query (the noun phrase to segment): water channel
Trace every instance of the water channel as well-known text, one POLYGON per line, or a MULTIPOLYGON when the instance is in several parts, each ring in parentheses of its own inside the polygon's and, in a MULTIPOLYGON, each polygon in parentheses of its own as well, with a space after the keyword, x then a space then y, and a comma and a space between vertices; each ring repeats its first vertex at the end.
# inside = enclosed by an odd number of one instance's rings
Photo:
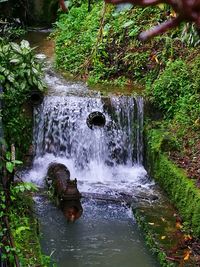
POLYGON ((51 42, 45 38, 49 34, 45 32, 30 32, 27 37, 33 46, 38 46, 38 53, 46 53, 47 57, 45 80, 48 87, 48 93, 45 97, 43 103, 34 109, 34 138, 33 143, 35 150, 35 156, 32 168, 24 176, 24 180, 34 182, 41 188, 45 188, 45 178, 49 164, 53 162, 63 163, 69 168, 72 178, 77 178, 79 191, 88 195, 96 193, 105 196, 105 200, 92 199, 88 197, 81 200, 83 208, 83 216, 73 224, 67 222, 61 211, 46 196, 38 194, 35 198, 35 208, 41 227, 41 243, 44 254, 51 255, 52 261, 60 267, 80 267, 89 266, 94 267, 98 266, 103 267, 155 267, 159 266, 154 257, 147 248, 144 242, 143 236, 136 223, 130 206, 125 202, 116 202, 108 199, 117 199, 126 194, 137 197, 143 194, 150 196, 155 194, 154 183, 148 176, 143 166, 143 99, 139 96, 119 96, 111 95, 104 97, 97 91, 90 90, 84 83, 68 81, 61 76, 55 73, 50 64, 50 58, 53 47, 51 42), (95 111, 103 112, 107 122, 103 128, 90 129, 87 125, 86 121, 89 114, 95 111))

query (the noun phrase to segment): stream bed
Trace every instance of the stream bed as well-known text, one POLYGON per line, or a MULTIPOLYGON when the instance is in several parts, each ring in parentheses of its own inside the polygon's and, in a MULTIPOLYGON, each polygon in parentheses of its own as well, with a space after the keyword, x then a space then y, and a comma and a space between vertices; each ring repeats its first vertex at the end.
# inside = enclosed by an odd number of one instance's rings
MULTIPOLYGON (((60 209, 45 196, 38 194, 35 198, 35 210, 38 215, 41 233, 41 244, 44 253, 51 256, 52 260, 60 267, 82 267, 89 266, 94 267, 98 266, 103 267, 155 267, 160 266, 146 247, 143 236, 136 223, 131 210, 131 203, 110 201, 109 196, 114 199, 126 194, 137 197, 142 195, 149 199, 157 194, 152 181, 148 176, 143 166, 143 137, 142 133, 143 121, 143 101, 141 97, 123 96, 110 96, 102 98, 100 93, 90 90, 83 82, 70 82, 54 72, 51 66, 45 69, 45 79, 49 90, 42 104, 35 108, 34 115, 34 138, 33 143, 35 151, 35 156, 32 168, 24 174, 24 180, 33 182, 42 188, 46 188, 45 179, 49 164, 53 162, 63 163, 69 168, 72 178, 78 178, 78 188, 81 193, 94 194, 92 193, 108 196, 107 200, 91 199, 87 197, 82 198, 83 214, 79 220, 72 224, 67 222, 60 209), (89 114, 95 111, 103 112, 106 119, 106 125, 101 129, 90 130, 85 122, 89 114)), ((47 32, 30 32, 27 38, 34 46, 38 46, 37 51, 44 54, 46 49, 48 60, 53 50, 53 45, 46 42, 47 32)))
POLYGON ((83 216, 73 224, 69 224, 59 210, 46 199, 37 196, 36 200, 36 210, 40 221, 42 236, 41 243, 44 253, 51 256, 54 262, 60 267, 84 267, 89 266, 93 267, 97 266, 114 267, 156 267, 160 266, 145 246, 143 237, 137 226, 130 209, 125 206, 123 206, 107 202, 97 201, 82 201, 83 210, 84 210, 83 216))

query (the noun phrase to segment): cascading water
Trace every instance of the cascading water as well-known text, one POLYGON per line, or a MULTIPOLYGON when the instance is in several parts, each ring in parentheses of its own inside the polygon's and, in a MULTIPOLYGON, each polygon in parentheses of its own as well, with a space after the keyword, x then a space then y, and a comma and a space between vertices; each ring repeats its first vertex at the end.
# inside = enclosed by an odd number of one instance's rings
POLYGON ((71 177, 77 177, 80 190, 88 192, 98 192, 103 193, 109 191, 115 193, 122 191, 132 193, 137 189, 148 186, 146 176, 146 172, 142 166, 143 143, 142 138, 143 114, 143 101, 141 97, 115 96, 105 98, 101 98, 98 94, 91 96, 79 96, 70 94, 69 96, 62 96, 50 95, 45 98, 43 104, 35 109, 34 147, 35 147, 36 155, 34 162, 34 166, 30 173, 26 175, 26 179, 42 185, 47 171, 48 165, 53 161, 64 163, 69 169, 71 173, 71 177), (94 111, 102 112, 105 115, 106 123, 104 127, 91 129, 87 126, 86 121, 89 114, 94 111))

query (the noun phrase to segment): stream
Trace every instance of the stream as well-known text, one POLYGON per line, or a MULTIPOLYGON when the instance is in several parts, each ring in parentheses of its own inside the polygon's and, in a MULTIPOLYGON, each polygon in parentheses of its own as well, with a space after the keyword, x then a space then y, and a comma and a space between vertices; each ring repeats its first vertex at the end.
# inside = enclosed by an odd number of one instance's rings
POLYGON ((68 223, 61 210, 44 195, 40 194, 35 196, 35 208, 40 224, 42 249, 45 254, 51 256, 52 260, 60 267, 80 267, 89 266, 94 267, 98 266, 103 267, 155 267, 160 266, 145 245, 143 236, 137 225, 132 213, 131 205, 127 205, 126 201, 110 201, 125 195, 133 196, 137 199, 144 195, 149 199, 156 194, 154 183, 148 176, 143 164, 143 99, 139 96, 123 96, 109 95, 103 98, 100 92, 91 90, 82 82, 68 81, 53 70, 52 65, 53 46, 52 41, 46 39, 49 33, 44 31, 40 32, 32 31, 26 37, 33 46, 37 46, 37 52, 46 54, 45 80, 48 87, 48 93, 45 97, 43 103, 34 109, 34 116, 33 143, 35 154, 32 168, 24 174, 24 180, 33 182, 42 188, 46 188, 45 178, 49 164, 53 162, 63 163, 69 168, 72 179, 77 178, 79 191, 88 196, 93 193, 107 197, 100 200, 87 197, 82 198, 83 214, 75 223, 68 223), (105 115, 106 122, 105 127, 90 129, 86 122, 89 115, 94 111, 98 111, 105 115))

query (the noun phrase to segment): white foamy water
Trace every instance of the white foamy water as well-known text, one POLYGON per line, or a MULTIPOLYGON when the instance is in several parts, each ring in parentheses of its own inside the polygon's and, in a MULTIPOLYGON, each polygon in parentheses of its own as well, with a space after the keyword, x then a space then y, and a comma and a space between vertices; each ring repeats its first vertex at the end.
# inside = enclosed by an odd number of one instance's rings
MULTIPOLYGON (((105 98, 86 96, 82 97, 69 95, 70 96, 49 96, 45 98, 43 104, 35 110, 34 145, 36 153, 32 169, 24 175, 24 179, 35 183, 40 186, 44 186, 45 177, 50 163, 55 162, 62 163, 66 165, 70 171, 72 179, 77 178, 79 190, 83 192, 114 194, 122 193, 134 194, 136 192, 148 189, 151 185, 148 179, 147 174, 142 165, 143 153, 142 131, 143 123, 143 101, 141 97, 135 98, 126 96, 105 98), (91 130, 87 125, 86 121, 89 114, 94 111, 98 111, 103 113, 106 119, 106 123, 104 127, 91 130)), ((64 85, 60 81, 62 89, 64 85)))
POLYGON ((82 170, 77 170, 74 164, 73 160, 62 157, 57 157, 52 154, 45 154, 45 155, 34 160, 33 168, 28 172, 24 176, 25 180, 36 184, 41 187, 44 187, 45 178, 49 164, 53 162, 63 163, 69 168, 71 175, 71 179, 77 178, 78 182, 78 187, 81 192, 101 193, 114 194, 121 193, 134 194, 138 191, 148 189, 151 184, 148 179, 145 169, 140 165, 129 166, 125 166, 121 165, 113 167, 106 166, 105 164, 96 162, 97 161, 91 161, 87 168, 82 170))

